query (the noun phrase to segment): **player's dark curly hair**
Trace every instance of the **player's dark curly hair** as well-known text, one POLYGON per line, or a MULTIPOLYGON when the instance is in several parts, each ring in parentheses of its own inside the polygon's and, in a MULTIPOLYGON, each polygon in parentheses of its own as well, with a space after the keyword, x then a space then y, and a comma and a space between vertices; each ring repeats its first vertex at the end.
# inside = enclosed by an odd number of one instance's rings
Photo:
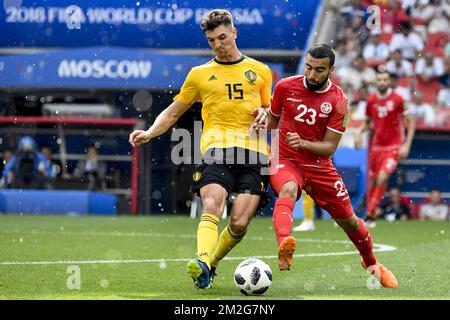
POLYGON ((203 20, 202 20, 200 25, 203 31, 211 31, 218 27, 218 26, 223 25, 227 26, 232 25, 233 27, 232 17, 231 13, 229 11, 222 9, 215 9, 206 13, 203 20))
POLYGON ((330 67, 334 66, 335 60, 335 55, 334 51, 331 46, 330 46, 326 44, 321 44, 317 43, 312 46, 311 46, 307 52, 307 54, 311 55, 314 58, 319 59, 328 57, 330 60, 330 67))

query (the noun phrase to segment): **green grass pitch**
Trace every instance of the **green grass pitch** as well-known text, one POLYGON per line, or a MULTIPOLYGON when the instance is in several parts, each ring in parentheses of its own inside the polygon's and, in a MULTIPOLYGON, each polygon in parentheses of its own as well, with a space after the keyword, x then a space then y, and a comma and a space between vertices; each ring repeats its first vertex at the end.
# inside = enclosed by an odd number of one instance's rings
MULTIPOLYGON (((220 299, 224 300, 253 299, 444 299, 450 299, 450 223, 410 221, 392 223, 380 221, 377 227, 371 231, 377 247, 376 257, 394 272, 400 284, 397 289, 381 289, 360 266, 360 258, 342 230, 328 220, 316 222, 316 232, 294 233, 298 241, 296 255, 291 272, 281 272, 277 270, 276 245, 271 218, 257 217, 252 221, 246 237, 218 267, 218 276, 210 290, 195 290, 185 270, 187 260, 195 257, 197 220, 182 216, 98 217, 69 217, 0 215, 0 299, 142 299, 175 300, 220 299), (234 287, 233 274, 237 264, 248 257, 260 257, 272 267, 273 277, 272 287, 261 297, 245 297, 234 287)), ((220 230, 228 223, 224 219, 220 224, 220 230)))

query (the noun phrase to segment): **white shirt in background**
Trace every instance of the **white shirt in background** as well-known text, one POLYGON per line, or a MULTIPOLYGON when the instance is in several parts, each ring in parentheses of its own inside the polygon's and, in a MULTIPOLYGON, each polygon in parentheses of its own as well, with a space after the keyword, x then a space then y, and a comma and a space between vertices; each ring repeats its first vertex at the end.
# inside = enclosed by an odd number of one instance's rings
POLYGON ((430 77, 438 77, 444 74, 444 72, 445 72, 443 63, 441 59, 437 57, 435 57, 434 56, 432 65, 427 65, 424 57, 418 59, 416 63, 415 70, 416 75, 420 75, 430 77))
POLYGON ((403 33, 398 33, 394 34, 391 40, 390 45, 390 51, 392 52, 398 49, 401 50, 403 58, 410 60, 414 60, 416 58, 416 54, 424 49, 424 42, 422 38, 418 34, 414 32, 410 32, 406 38, 403 33))
POLYGON ((420 217, 429 220, 440 221, 444 221, 448 219, 448 215, 449 209, 447 205, 445 204, 433 205, 428 203, 421 206, 420 211, 420 217))

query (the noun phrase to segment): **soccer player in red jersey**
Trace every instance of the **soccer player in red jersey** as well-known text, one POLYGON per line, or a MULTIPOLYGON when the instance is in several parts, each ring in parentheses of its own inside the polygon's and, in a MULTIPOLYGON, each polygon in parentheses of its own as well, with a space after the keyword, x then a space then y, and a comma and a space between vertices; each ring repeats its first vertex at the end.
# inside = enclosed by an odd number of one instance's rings
POLYGON ((400 158, 405 158, 408 156, 414 135, 415 129, 415 121, 413 117, 404 106, 403 98, 391 89, 391 76, 383 66, 379 65, 375 84, 378 91, 367 97, 366 115, 366 119, 358 130, 355 139, 355 147, 361 148, 361 137, 362 133, 370 128, 373 129, 368 156, 368 165, 366 203, 366 225, 369 227, 375 227, 376 223, 376 210, 386 190, 389 179, 391 175, 396 169, 400 158), (407 135, 405 140, 405 121, 407 125, 407 135))
POLYGON ((331 158, 337 147, 345 130, 348 111, 348 99, 341 89, 330 81, 329 77, 335 69, 334 63, 335 57, 333 49, 325 44, 315 44, 308 50, 305 60, 305 75, 286 78, 279 81, 275 87, 269 115, 269 129, 279 127, 279 158, 273 157, 271 166, 273 171, 270 176, 270 182, 273 190, 278 196, 273 213, 273 219, 278 245, 279 270, 290 270, 297 240, 291 236, 294 205, 301 195, 302 189, 306 191, 320 207, 328 211, 335 221, 345 232, 360 252, 363 267, 376 276, 384 287, 397 287, 398 283, 391 271, 378 262, 374 256, 372 238, 363 221, 355 215, 345 185, 333 164, 331 158))

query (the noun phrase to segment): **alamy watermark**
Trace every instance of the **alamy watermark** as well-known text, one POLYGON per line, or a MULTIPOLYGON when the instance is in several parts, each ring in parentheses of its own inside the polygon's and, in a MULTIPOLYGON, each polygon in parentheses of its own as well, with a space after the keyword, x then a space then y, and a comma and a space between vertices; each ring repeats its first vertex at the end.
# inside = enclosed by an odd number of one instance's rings
POLYGON ((66 287, 70 290, 80 290, 81 288, 81 271, 79 266, 75 265, 72 265, 67 268, 66 273, 70 274, 66 281, 66 287))

